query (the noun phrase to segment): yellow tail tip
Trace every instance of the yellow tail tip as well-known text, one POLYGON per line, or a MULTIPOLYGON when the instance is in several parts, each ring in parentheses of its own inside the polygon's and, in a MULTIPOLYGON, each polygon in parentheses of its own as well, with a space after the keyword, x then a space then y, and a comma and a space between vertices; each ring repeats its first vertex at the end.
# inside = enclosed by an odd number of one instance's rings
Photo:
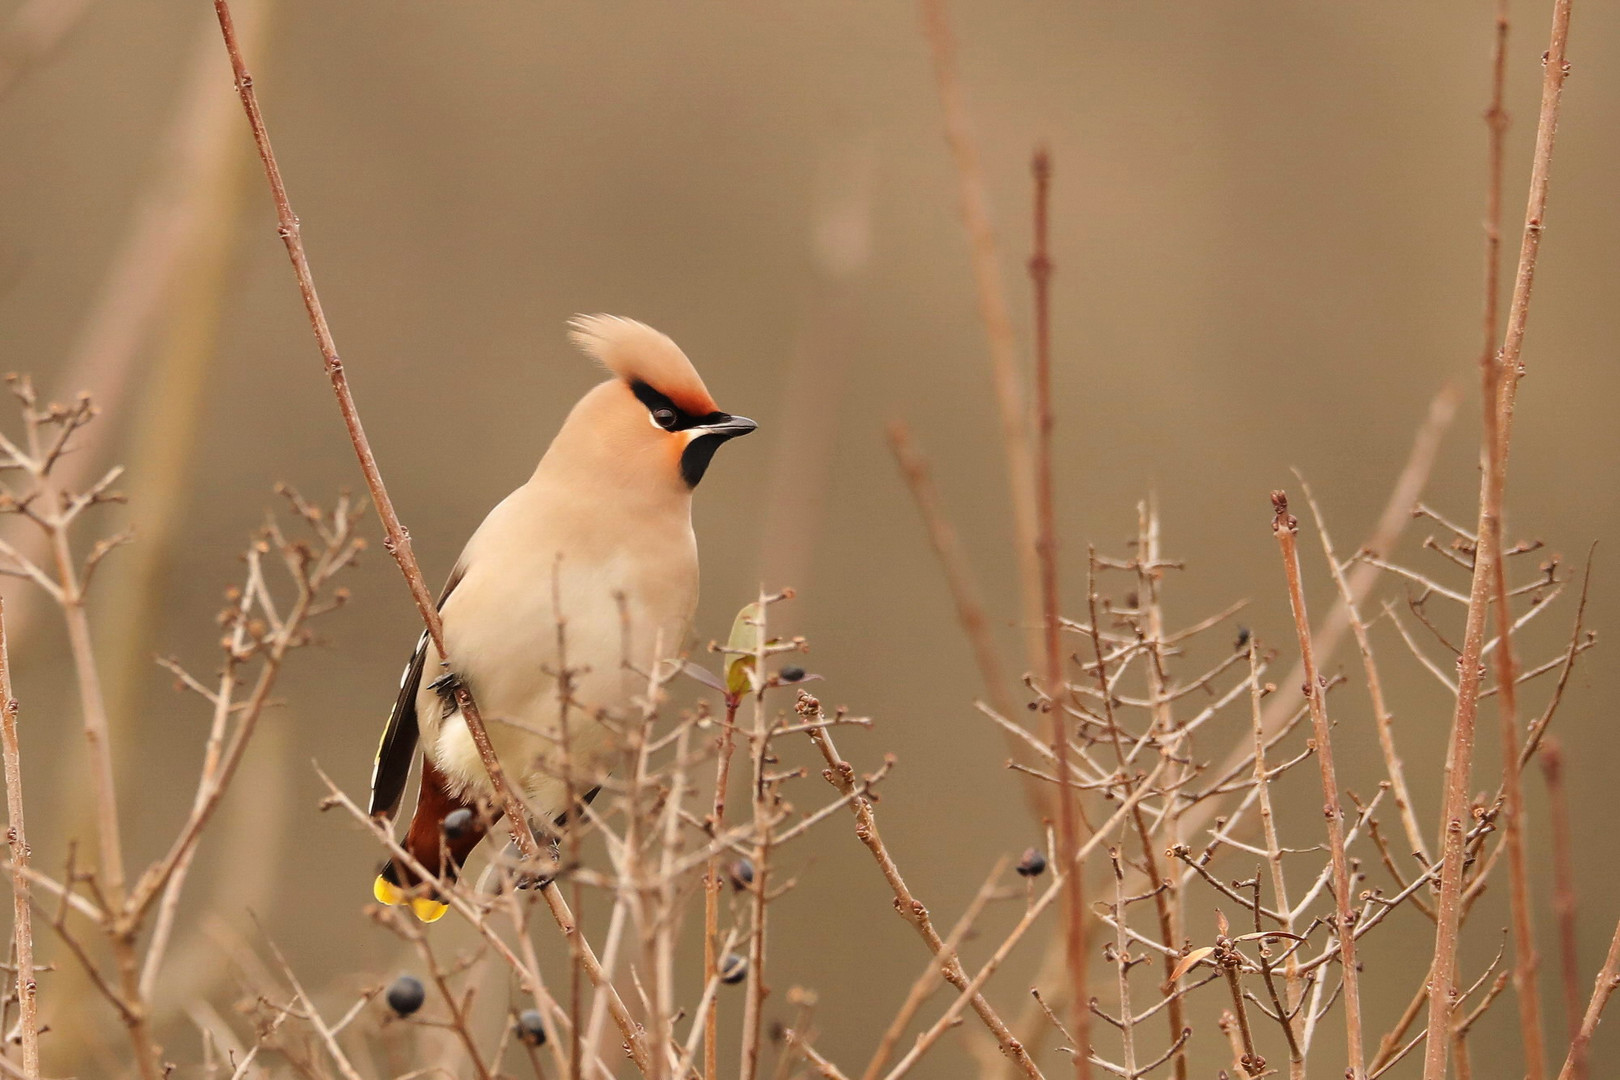
POLYGON ((389 906, 399 906, 408 902, 408 896, 404 891, 380 874, 374 879, 373 895, 379 903, 389 906))
POLYGON ((419 921, 425 923, 431 923, 436 921, 444 915, 448 909, 448 905, 439 901, 423 898, 417 898, 410 901, 411 910, 419 921))

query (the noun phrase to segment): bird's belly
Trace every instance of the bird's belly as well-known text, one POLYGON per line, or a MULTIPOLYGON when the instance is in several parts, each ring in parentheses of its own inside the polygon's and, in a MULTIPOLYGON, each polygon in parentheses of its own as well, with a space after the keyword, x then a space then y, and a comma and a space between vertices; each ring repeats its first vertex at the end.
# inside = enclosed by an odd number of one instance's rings
MULTIPOLYGON (((445 605, 445 634, 455 669, 475 695, 493 747, 509 777, 522 787, 537 818, 552 818, 566 810, 570 789, 577 795, 589 790, 615 765, 618 752, 608 721, 621 717, 644 690, 655 658, 678 654, 687 633, 696 596, 674 595, 627 572, 625 559, 553 569, 549 559, 538 566, 495 568, 465 577, 445 605), (553 604, 552 572, 560 603, 553 604), (558 679, 568 672, 566 694, 558 679)), ((427 747, 452 784, 463 791, 489 793, 488 777, 462 716, 425 685, 417 702, 427 747)))

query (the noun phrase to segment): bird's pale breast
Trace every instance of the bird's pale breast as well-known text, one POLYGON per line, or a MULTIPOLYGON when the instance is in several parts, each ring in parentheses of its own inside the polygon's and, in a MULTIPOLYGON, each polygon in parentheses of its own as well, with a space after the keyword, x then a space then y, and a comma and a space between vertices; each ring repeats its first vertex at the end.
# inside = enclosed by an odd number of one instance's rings
MULTIPOLYGON (((617 748, 603 716, 623 718, 647 689, 647 676, 656 658, 674 656, 684 647, 697 597, 696 549, 687 515, 660 528, 580 528, 581 507, 548 500, 544 487, 520 489, 493 511, 463 554, 464 575, 443 606, 446 642, 457 670, 475 694, 498 758, 532 800, 536 817, 552 817, 565 810, 568 790, 585 791, 616 764, 617 748), (566 668, 572 687, 565 709, 556 676, 566 668), (570 550, 559 545, 558 534, 572 537, 570 550)), ((487 776, 466 727, 455 712, 446 719, 440 693, 428 687, 440 668, 430 649, 427 677, 417 699, 425 747, 451 781, 463 790, 487 790, 487 776)))

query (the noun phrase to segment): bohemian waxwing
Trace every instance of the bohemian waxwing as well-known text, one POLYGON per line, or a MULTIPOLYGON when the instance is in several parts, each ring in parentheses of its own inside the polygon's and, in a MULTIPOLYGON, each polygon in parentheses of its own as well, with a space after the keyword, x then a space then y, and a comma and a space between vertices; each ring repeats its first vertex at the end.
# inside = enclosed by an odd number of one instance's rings
MULTIPOLYGON (((613 374, 577 402, 529 480, 493 509, 467 543, 439 599, 446 643, 458 678, 475 696, 497 756, 540 824, 566 817, 570 777, 563 775, 562 748, 565 744, 573 791, 589 799, 579 778, 605 775, 619 751, 602 715, 617 715, 641 691, 656 660, 680 650, 695 612, 700 574, 690 515, 692 493, 721 443, 755 430, 754 421, 720 411, 687 357, 669 337, 637 321, 595 314, 571 320, 571 339, 613 374), (565 664, 572 677, 568 708, 562 709, 555 677, 565 664), (564 657, 559 657, 559 614, 565 619, 564 657)), ((419 734, 424 748, 417 805, 402 845, 418 863, 441 876, 456 874, 491 823, 476 807, 481 797, 488 807, 491 787, 435 648, 424 632, 406 670, 378 752, 371 786, 370 813, 389 819, 402 799, 419 734), (453 829, 444 830, 445 817, 464 808, 453 829)), ((410 868, 391 859, 376 879, 373 894, 384 904, 408 903, 423 922, 439 918, 446 908, 410 868)))

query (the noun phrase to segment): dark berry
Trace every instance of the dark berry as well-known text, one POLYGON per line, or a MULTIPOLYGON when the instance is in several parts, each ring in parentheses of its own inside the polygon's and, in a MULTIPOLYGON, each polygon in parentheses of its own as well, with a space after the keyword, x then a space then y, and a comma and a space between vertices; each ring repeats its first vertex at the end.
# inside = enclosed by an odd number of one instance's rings
POLYGON ((755 877, 755 869, 750 859, 743 857, 733 862, 729 869, 729 876, 733 888, 738 891, 743 891, 753 884, 755 877))
POLYGON ((514 1026, 514 1031, 518 1039, 528 1046, 537 1047, 544 1045, 547 1040, 547 1035, 541 1015, 537 1010, 531 1009, 524 1011, 518 1016, 514 1026))
POLYGON ((720 967, 720 981, 728 985, 733 985, 743 981, 747 975, 748 967, 748 961, 740 955, 734 953, 726 955, 720 967))
POLYGON ((472 809, 464 807, 453 811, 442 820, 442 828, 445 836, 450 839, 456 839, 464 835, 472 824, 474 815, 472 809))
POLYGON ((391 983, 386 992, 386 1001, 390 1008, 400 1017, 407 1017, 418 1011, 425 1001, 425 989, 423 983, 413 975, 402 974, 391 983))
POLYGON ((779 674, 781 681, 789 683, 797 682, 803 680, 806 674, 805 670, 801 667, 797 666, 785 666, 780 669, 779 674))
POLYGON ((1025 851, 1016 867, 1016 872, 1021 876, 1031 878, 1041 875, 1046 870, 1047 860, 1045 856, 1039 849, 1032 847, 1025 851))

